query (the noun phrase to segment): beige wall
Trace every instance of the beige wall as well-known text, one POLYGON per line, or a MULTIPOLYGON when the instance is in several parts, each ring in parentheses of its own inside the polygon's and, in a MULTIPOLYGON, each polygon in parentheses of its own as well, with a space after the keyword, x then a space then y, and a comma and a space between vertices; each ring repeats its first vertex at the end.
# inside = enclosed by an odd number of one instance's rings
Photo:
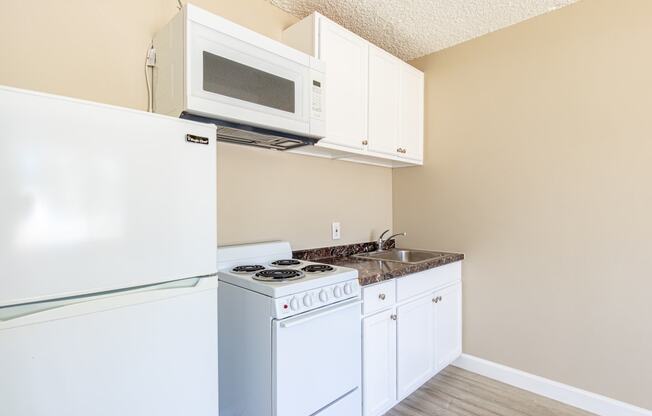
POLYGON ((463 251, 468 255, 464 267, 464 352, 647 408, 652 408, 652 47, 652 0, 587 0, 418 60, 412 63, 426 72, 426 164, 421 168, 394 170, 394 223, 396 230, 409 232, 405 246, 463 251))
MULTIPOLYGON (((153 34, 177 12, 176 0, 119 0, 103 1, 73 0, 1 0, 0 9, 0 84, 58 94, 145 110, 147 101, 144 77, 144 56, 153 34)), ((336 243, 367 241, 379 230, 389 227, 392 220, 391 173, 388 169, 221 144, 218 150, 218 179, 220 244, 288 238, 296 249, 333 244, 330 238, 331 221, 341 221, 343 238, 336 243)), ((273 38, 280 39, 281 30, 297 20, 262 0, 198 0, 193 3, 273 38)))

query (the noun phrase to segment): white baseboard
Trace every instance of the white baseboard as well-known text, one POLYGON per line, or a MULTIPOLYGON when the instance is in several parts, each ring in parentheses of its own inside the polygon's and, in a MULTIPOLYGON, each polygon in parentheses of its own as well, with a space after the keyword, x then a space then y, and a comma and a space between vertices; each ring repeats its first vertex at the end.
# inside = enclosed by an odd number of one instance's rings
POLYGON ((509 367, 466 354, 462 354, 452 365, 513 386, 587 411, 602 416, 652 416, 652 411, 648 410, 603 396, 544 378, 509 367))

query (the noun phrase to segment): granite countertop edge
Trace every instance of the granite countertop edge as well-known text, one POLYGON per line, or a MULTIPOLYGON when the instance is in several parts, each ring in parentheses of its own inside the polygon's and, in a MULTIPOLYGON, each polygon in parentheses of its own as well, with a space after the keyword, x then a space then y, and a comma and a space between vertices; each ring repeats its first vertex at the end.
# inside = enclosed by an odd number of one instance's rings
MULTIPOLYGON (((330 247, 295 251, 293 257, 298 259, 314 261, 331 265, 356 269, 359 273, 358 279, 361 286, 365 286, 389 280, 443 266, 455 262, 464 260, 464 253, 440 252, 443 256, 419 263, 404 263, 392 261, 375 260, 353 257, 357 254, 376 251, 378 243, 370 242, 330 247)), ((387 250, 396 247, 392 239, 387 246, 387 250)))

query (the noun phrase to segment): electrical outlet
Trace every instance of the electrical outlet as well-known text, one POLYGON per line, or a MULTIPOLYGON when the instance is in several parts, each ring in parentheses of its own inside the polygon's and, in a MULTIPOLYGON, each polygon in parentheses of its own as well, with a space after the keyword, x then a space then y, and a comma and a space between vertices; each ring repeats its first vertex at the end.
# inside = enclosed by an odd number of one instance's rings
POLYGON ((332 238, 333 240, 337 240, 340 239, 340 231, 341 233, 340 223, 338 222, 333 222, 332 225, 332 238))

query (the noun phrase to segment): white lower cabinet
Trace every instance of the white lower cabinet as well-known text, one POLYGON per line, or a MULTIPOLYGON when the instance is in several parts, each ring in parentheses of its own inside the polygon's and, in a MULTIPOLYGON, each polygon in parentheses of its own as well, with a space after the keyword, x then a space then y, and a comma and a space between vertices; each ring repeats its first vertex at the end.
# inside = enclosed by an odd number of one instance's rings
POLYGON ((363 416, 381 415, 392 407, 396 401, 396 318, 395 309, 390 309, 368 317, 363 320, 363 380, 368 380, 363 385, 363 416))
POLYGON ((362 384, 364 416, 380 416, 400 401, 416 390, 428 380, 459 357, 462 351, 462 329, 461 266, 457 263, 400 278, 399 291, 395 288, 397 280, 388 281, 363 288, 363 299, 375 313, 363 316, 363 373, 362 384), (381 312, 376 312, 381 303, 376 300, 380 297, 388 301, 381 312), (395 293, 413 294, 408 297, 397 296, 398 302, 393 298, 395 293))
POLYGON ((397 307, 397 392, 399 400, 405 397, 415 390, 431 377, 435 357, 434 353, 433 332, 434 324, 430 296, 425 296, 397 307))
POLYGON ((462 325, 461 298, 461 283, 457 283, 433 294, 432 313, 434 323, 433 327, 435 371, 439 372, 460 356, 462 351, 462 337, 461 333, 462 325))

